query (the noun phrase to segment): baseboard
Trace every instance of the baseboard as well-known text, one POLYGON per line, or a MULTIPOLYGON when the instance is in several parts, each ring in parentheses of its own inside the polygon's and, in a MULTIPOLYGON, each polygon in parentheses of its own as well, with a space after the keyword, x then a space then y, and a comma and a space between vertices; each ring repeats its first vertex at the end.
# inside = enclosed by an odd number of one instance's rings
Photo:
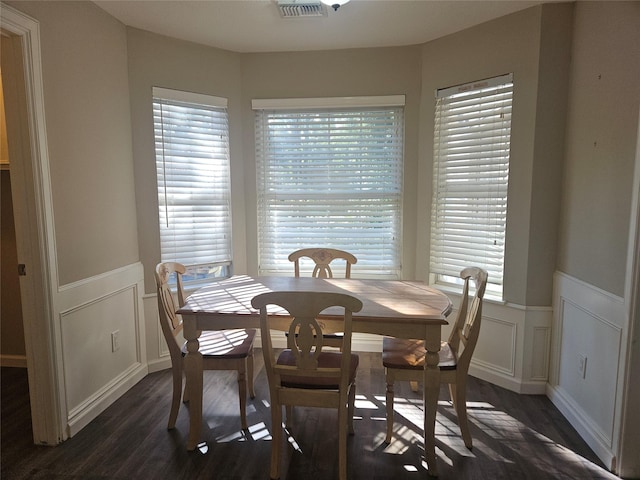
POLYGON ((125 393, 148 374, 148 369, 146 364, 135 364, 116 379, 102 389, 95 395, 88 399, 69 413, 67 425, 67 434, 70 438, 77 433, 95 418, 110 406, 125 393))
POLYGON ((470 375, 519 394, 538 395, 542 395, 546 394, 547 385, 546 381, 524 381, 519 378, 504 375, 495 371, 492 371, 474 364, 473 359, 468 371, 470 375))
POLYGON ((25 355, 0 355, 0 366, 4 367, 8 367, 27 368, 27 361, 25 355))
POLYGON ((576 430, 582 438, 603 462, 608 469, 614 470, 616 466, 616 457, 609 445, 609 441, 603 433, 599 429, 573 400, 569 395, 564 393, 563 389, 557 386, 548 385, 546 394, 552 402, 567 419, 576 430))
POLYGON ((172 368, 171 361, 170 357, 165 357, 153 360, 147 364, 148 368, 148 372, 149 374, 164 370, 172 368))

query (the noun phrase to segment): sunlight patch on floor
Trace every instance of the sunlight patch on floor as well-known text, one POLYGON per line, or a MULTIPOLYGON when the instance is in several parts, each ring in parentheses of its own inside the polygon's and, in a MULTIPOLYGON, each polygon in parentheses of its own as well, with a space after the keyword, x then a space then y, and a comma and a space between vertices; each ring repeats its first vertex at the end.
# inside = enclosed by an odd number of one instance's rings
POLYGON ((249 433, 254 441, 263 440, 271 440, 272 438, 270 433, 264 421, 259 423, 248 427, 249 433))
POLYGON ((381 408, 380 407, 370 400, 365 397, 367 396, 361 395, 356 395, 354 406, 356 409, 360 409, 375 410, 379 408, 381 408))
MULTIPOLYGON (((524 424, 515 418, 486 402, 467 402, 467 412, 473 439, 473 452, 466 448, 462 439, 453 404, 449 401, 438 401, 439 409, 436 422, 436 441, 444 443, 449 450, 448 453, 436 446, 437 457, 453 467, 454 461, 451 457, 456 455, 468 457, 485 456, 497 462, 506 463, 517 463, 513 458, 508 458, 483 441, 482 436, 472 430, 479 428, 483 434, 497 441, 502 448, 508 448, 518 456, 527 456, 530 441, 544 446, 547 454, 530 460, 536 462, 541 471, 564 470, 558 465, 567 465, 567 472, 575 472, 577 464, 584 468, 584 477, 608 479, 614 480, 618 477, 567 448, 524 424)), ((395 417, 392 442, 383 451, 390 454, 402 454, 415 445, 423 450, 423 428, 424 416, 422 399, 396 397, 394 403, 394 413, 395 417)))
POLYGON ((208 446, 206 442, 202 442, 197 445, 197 450, 202 454, 206 454, 208 451, 208 446))

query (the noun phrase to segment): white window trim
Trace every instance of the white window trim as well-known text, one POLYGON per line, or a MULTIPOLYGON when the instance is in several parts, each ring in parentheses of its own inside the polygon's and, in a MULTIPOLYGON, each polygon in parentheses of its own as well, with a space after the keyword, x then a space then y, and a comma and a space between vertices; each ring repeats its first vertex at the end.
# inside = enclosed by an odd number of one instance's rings
POLYGON ((219 108, 228 108, 228 99, 223 97, 176 90, 154 86, 152 89, 152 96, 170 100, 194 104, 206 105, 219 108))
POLYGON ((339 108, 362 107, 396 107, 405 105, 405 95, 390 95, 386 96, 365 96, 343 97, 294 98, 272 99, 252 99, 252 109, 257 110, 284 110, 314 108, 339 108))

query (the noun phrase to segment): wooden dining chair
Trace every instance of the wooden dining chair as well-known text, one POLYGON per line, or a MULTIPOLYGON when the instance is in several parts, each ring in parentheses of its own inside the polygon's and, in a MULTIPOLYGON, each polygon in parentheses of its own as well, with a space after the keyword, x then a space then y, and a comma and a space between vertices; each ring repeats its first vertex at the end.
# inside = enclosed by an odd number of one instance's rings
POLYGON ((300 259, 304 257, 309 258, 315 262, 314 269, 312 273, 312 277, 323 278, 333 278, 333 272, 330 265, 334 260, 345 260, 345 274, 344 278, 350 278, 351 274, 351 266, 357 262, 357 258, 352 254, 348 252, 336 249, 326 248, 304 248, 291 253, 288 258, 294 265, 295 276, 300 278, 300 259))
MULTIPOLYGON (((294 271, 295 277, 300 277, 300 260, 303 258, 308 258, 314 261, 315 265, 312 273, 312 277, 321 278, 333 278, 333 272, 330 265, 334 260, 344 260, 345 266, 345 273, 344 278, 351 278, 351 266, 357 263, 357 258, 352 254, 342 250, 327 248, 305 248, 293 252, 288 256, 289 261, 294 262, 294 271)), ((342 343, 342 333, 324 333, 324 345, 339 348, 342 343)))
MULTIPOLYGON (((166 262, 157 264, 155 274, 157 289, 158 305, 161 328, 169 349, 171 359, 173 380, 173 393, 168 428, 174 429, 182 396, 183 358, 187 354, 186 343, 180 345, 177 337, 183 328, 182 319, 175 311, 186 303, 182 277, 186 270, 183 265, 173 262, 166 262), (177 307, 168 283, 170 276, 175 273, 176 277, 178 302, 177 307)), ((255 397, 253 383, 253 344, 256 333, 256 329, 235 329, 216 331, 203 331, 199 338, 199 351, 203 356, 203 370, 237 370, 241 424, 242 429, 247 429, 246 408, 247 382, 251 399, 255 397)), ((183 402, 188 402, 188 392, 185 387, 183 402)))
POLYGON ((349 295, 338 293, 308 292, 289 292, 283 291, 260 294, 252 299, 252 306, 260 311, 260 323, 263 355, 270 391, 272 422, 271 479, 279 479, 280 465, 280 452, 282 441, 282 406, 287 407, 286 426, 291 426, 292 406, 334 408, 338 410, 338 470, 340 480, 346 480, 347 476, 347 432, 353 433, 353 417, 355 397, 355 381, 359 359, 357 355, 351 353, 352 313, 362 310, 362 301, 349 295), (323 338, 321 325, 316 319, 327 307, 340 307, 340 316, 343 312, 343 342, 341 351, 323 351, 323 338), (292 317, 288 327, 290 348, 284 350, 276 357, 272 344, 270 331, 287 328, 273 322, 273 315, 279 313, 292 317))
MULTIPOLYGON (((466 406, 466 385, 469 367, 480 329, 482 314, 482 303, 488 275, 485 270, 475 267, 462 269, 460 276, 464 281, 461 304, 448 341, 442 341, 439 353, 440 382, 449 386, 450 396, 456 412, 462 436, 466 447, 472 449, 472 441, 468 425, 466 406), (475 294, 469 305, 469 283, 472 279, 475 284, 475 294)), ((400 380, 419 382, 423 380, 426 352, 423 340, 414 340, 386 337, 383 340, 383 352, 382 356, 386 379, 386 397, 387 423, 386 442, 391 443, 393 430, 394 402, 394 382, 400 380)))

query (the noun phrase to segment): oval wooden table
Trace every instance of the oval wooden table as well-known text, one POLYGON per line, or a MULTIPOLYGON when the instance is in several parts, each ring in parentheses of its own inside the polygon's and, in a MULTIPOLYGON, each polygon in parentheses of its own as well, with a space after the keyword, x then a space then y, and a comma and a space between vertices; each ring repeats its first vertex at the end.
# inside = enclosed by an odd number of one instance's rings
MULTIPOLYGON (((311 278, 234 276, 201 288, 190 295, 186 304, 177 312, 182 315, 188 352, 184 359, 184 368, 190 401, 190 428, 187 449, 194 450, 199 443, 202 424, 202 398, 203 386, 202 357, 198 351, 198 336, 200 330, 215 330, 233 328, 259 328, 259 312, 251 307, 251 299, 258 294, 271 291, 319 291, 347 293, 360 299, 363 303, 362 311, 353 314, 353 331, 406 338, 424 339, 427 351, 424 375, 424 433, 425 454, 429 475, 437 476, 435 445, 435 423, 440 382, 438 365, 442 326, 447 324, 446 318, 452 308, 450 299, 443 293, 420 282, 392 280, 348 279, 323 279, 311 278)), ((324 328, 329 332, 339 330, 339 322, 331 322, 336 315, 329 309, 322 313, 321 320, 324 328)), ((282 323, 288 322, 287 316, 282 316, 282 323)), ((278 311, 273 311, 273 316, 280 316, 278 311)))

